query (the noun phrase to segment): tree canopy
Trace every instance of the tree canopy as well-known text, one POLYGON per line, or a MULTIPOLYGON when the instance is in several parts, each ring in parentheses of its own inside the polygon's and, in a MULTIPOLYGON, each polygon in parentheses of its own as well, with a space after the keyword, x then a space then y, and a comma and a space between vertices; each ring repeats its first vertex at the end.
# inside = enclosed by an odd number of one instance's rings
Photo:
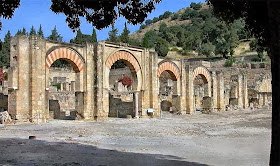
POLYGON ((78 29, 81 23, 80 17, 85 17, 88 22, 98 29, 104 28, 114 23, 118 16, 122 16, 131 24, 135 25, 144 21, 148 13, 155 9, 155 4, 159 3, 162 0, 116 0, 112 1, 96 0, 91 0, 90 2, 83 0, 52 0, 51 10, 56 13, 62 13, 66 15, 66 21, 69 27, 74 30, 78 29))

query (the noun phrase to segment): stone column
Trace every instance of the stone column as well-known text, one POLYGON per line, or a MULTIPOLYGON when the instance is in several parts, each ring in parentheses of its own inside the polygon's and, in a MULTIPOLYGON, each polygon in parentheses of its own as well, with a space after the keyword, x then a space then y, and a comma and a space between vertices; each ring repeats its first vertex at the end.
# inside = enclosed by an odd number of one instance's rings
POLYGON ((193 73, 191 66, 188 64, 185 69, 186 71, 186 112, 187 114, 191 114, 194 113, 194 109, 193 90, 194 86, 193 88, 193 76, 192 71, 193 73))
POLYGON ((150 90, 150 108, 153 108, 154 110, 154 115, 155 117, 159 117, 160 115, 159 98, 158 95, 159 91, 159 87, 158 82, 159 82, 158 73, 158 55, 154 52, 150 52, 150 71, 149 71, 151 75, 151 81, 149 85, 151 89, 150 90))
POLYGON ((247 80, 247 76, 245 73, 243 76, 243 108, 246 109, 248 108, 248 103, 249 105, 248 98, 248 93, 247 80))
POLYGON ((107 118, 109 111, 109 94, 108 90, 102 89, 107 87, 104 85, 103 80, 104 71, 102 70, 106 70, 106 67, 103 67, 104 48, 104 45, 102 44, 98 44, 97 51, 97 63, 96 61, 97 69, 97 77, 96 75, 97 83, 97 104, 97 110, 96 114, 97 120, 102 120, 107 119, 107 118), (104 102, 107 107, 104 110, 103 104, 104 106, 104 102), (104 97, 103 94, 103 90, 104 92, 104 97))
POLYGON ((216 72, 214 71, 212 71, 212 80, 213 94, 212 93, 213 105, 214 111, 217 110, 218 106, 217 101, 217 95, 218 97, 217 92, 218 92, 217 89, 217 81, 216 72))
POLYGON ((138 102, 138 93, 140 92, 135 92, 134 95, 135 109, 135 118, 139 118, 138 111, 139 113, 138 102))
POLYGON ((242 87, 243 89, 242 83, 243 85, 242 79, 242 75, 238 75, 237 83, 237 87, 238 101, 238 108, 242 109, 243 107, 243 94, 242 91, 243 93, 242 87))
POLYGON ((181 61, 181 86, 180 90, 181 90, 180 98, 181 102, 180 100, 180 106, 181 112, 182 114, 186 114, 186 74, 185 65, 184 61, 181 61))
POLYGON ((225 102, 224 87, 224 80, 223 73, 221 72, 217 74, 218 78, 217 76, 217 87, 218 91, 217 96, 217 101, 218 109, 221 111, 225 110, 225 102))
POLYGON ((267 106, 268 104, 267 93, 265 93, 267 92, 263 93, 263 106, 267 106))

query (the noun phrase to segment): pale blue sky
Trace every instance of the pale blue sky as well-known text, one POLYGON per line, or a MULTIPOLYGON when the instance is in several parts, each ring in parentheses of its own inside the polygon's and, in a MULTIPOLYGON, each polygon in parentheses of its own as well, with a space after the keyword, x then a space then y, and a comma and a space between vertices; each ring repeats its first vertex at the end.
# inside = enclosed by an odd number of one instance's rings
MULTIPOLYGON (((70 28, 69 29, 65 20, 65 15, 61 14, 55 14, 49 9, 51 5, 51 0, 21 0, 21 4, 19 8, 15 12, 13 18, 8 20, 1 18, 2 23, 2 29, 0 32, 0 37, 3 42, 3 39, 8 30, 10 30, 13 36, 20 28, 21 30, 24 26, 29 32, 33 24, 37 32, 39 28, 40 23, 43 28, 44 35, 45 37, 50 35, 51 31, 56 24, 58 32, 63 36, 63 41, 68 42, 75 37, 75 35, 70 28)), ((175 12, 183 8, 188 7, 191 2, 201 2, 201 0, 162 0, 161 4, 157 4, 156 8, 153 12, 148 14, 148 18, 146 19, 151 19, 160 15, 167 11, 175 12)), ((92 26, 83 19, 82 20, 81 31, 85 34, 92 34, 92 26)), ((112 29, 110 27, 99 31, 97 31, 97 36, 99 41, 108 38, 108 31, 112 29)), ((121 33, 124 26, 125 18, 120 18, 115 22, 115 27, 119 29, 119 33, 121 33)), ((141 24, 134 26, 128 24, 128 27, 131 32, 138 30, 141 24)))

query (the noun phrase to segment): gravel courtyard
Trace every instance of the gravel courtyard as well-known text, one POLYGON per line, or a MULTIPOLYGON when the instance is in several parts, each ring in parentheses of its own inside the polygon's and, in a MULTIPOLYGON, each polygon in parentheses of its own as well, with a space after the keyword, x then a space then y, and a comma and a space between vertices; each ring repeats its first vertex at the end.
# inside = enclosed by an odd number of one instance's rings
POLYGON ((200 166, 208 165, 233 166, 263 166, 269 163, 271 128, 271 110, 243 110, 206 114, 199 113, 192 115, 173 115, 165 112, 162 119, 123 119, 111 118, 107 121, 103 122, 90 122, 57 120, 53 120, 46 124, 37 125, 28 123, 23 124, 9 125, 0 128, 0 165, 97 165, 95 166, 127 165, 131 166, 138 165, 160 165, 177 166, 181 165, 200 166), (29 136, 36 136, 36 139, 28 139, 29 136))

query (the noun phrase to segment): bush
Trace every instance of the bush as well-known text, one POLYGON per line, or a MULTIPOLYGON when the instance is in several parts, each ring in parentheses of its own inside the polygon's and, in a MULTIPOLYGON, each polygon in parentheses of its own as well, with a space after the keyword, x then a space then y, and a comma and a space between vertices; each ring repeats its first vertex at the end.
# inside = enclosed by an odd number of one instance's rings
POLYGON ((231 56, 230 56, 225 63, 225 67, 232 67, 232 66, 236 61, 236 59, 231 56))
POLYGON ((142 29, 146 28, 146 25, 144 24, 143 23, 140 27, 140 29, 142 29))
POLYGON ((61 90, 61 84, 59 83, 55 84, 53 84, 51 85, 57 88, 57 90, 61 90))
POLYGON ((191 8, 195 10, 198 10, 202 8, 202 7, 201 3, 196 3, 192 2, 190 5, 191 8))
POLYGON ((153 23, 157 22, 158 20, 159 22, 159 18, 158 17, 154 17, 153 19, 153 23))
POLYGON ((215 47, 216 49, 215 45, 214 45, 210 42, 206 43, 204 43, 200 45, 199 49, 199 53, 204 55, 209 56, 209 55, 212 56, 216 54, 214 54, 215 50, 215 47))
POLYGON ((171 18, 171 20, 175 20, 179 18, 180 15, 177 13, 175 13, 171 18))
POLYGON ((176 47, 172 47, 170 51, 175 51, 179 52, 179 49, 176 47))
POLYGON ((152 24, 153 22, 153 20, 149 19, 145 21, 146 26, 148 26, 152 24))

